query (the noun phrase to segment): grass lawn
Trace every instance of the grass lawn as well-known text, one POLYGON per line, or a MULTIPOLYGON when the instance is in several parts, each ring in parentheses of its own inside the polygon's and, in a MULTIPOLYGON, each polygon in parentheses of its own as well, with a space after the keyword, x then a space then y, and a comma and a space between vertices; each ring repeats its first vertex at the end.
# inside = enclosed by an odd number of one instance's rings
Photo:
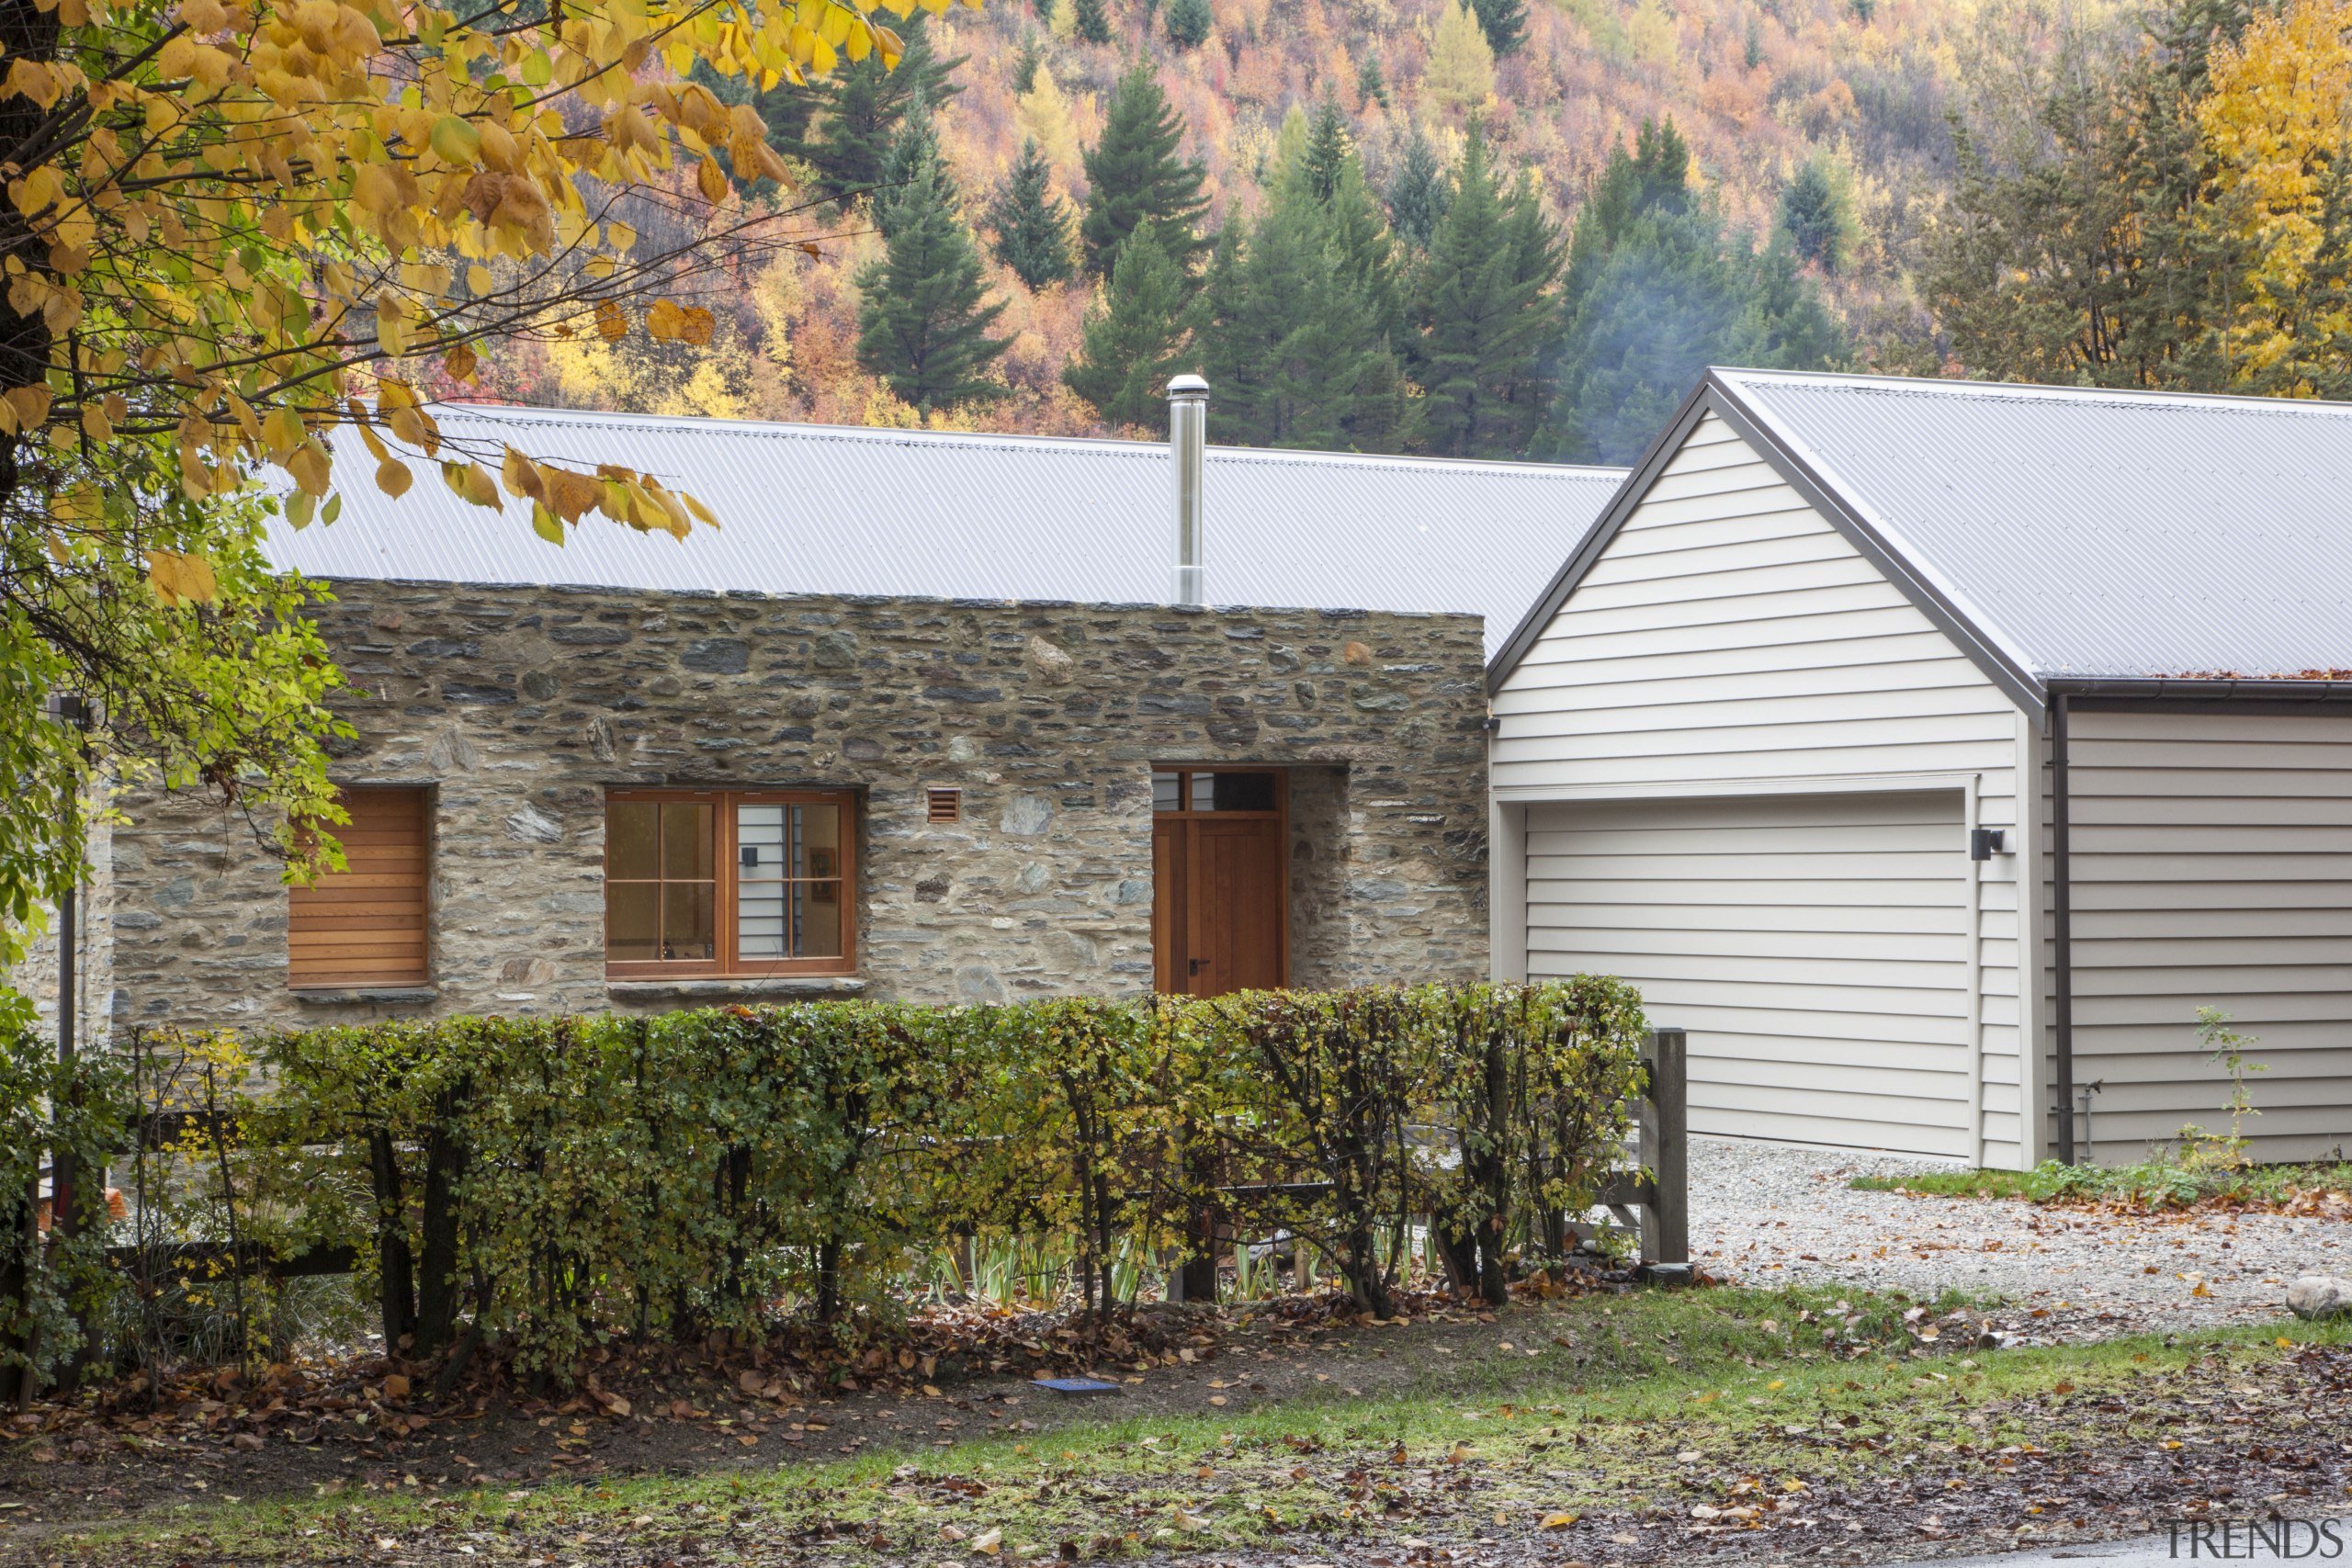
POLYGON ((2272 1207, 2352 1191, 2352 1163, 2324 1162, 2251 1166, 2237 1169, 2186 1165, 2173 1159, 2157 1159, 2124 1167, 2067 1166, 2050 1161, 2032 1170, 1972 1169, 1939 1170, 1892 1176, 1867 1175, 1852 1178, 1848 1185, 1854 1190, 1904 1191, 1933 1196, 2018 1199, 2033 1201, 2109 1201, 2150 1208, 2187 1208, 2207 1203, 2247 1207, 2272 1207))
POLYGON ((1415 1352, 1413 1375, 1374 1398, 1349 1395, 1346 1371, 1415 1332, 1370 1325, 1295 1354, 1336 1375, 1281 1404, 1250 1409, 1244 1380, 1227 1408, 1123 1416, 1117 1398, 1087 1407, 1069 1425, 957 1443, 750 1469, 464 1492, 323 1487, 304 1500, 194 1506, 17 1541, 23 1561, 110 1564, 542 1563, 574 1568, 718 1563, 935 1564, 1171 1557, 1206 1562, 1641 1562, 1691 1555, 1886 1560, 2025 1541, 2127 1534, 2208 1510, 2312 1512, 2347 1505, 2352 1450, 2339 1415, 2352 1391, 2352 1325, 2296 1325, 2031 1349, 1973 1350, 1958 1325, 1922 1344, 1936 1314, 1905 1324, 1901 1303, 1825 1291, 1719 1290, 1581 1299, 1511 1309, 1445 1354, 1415 1352))

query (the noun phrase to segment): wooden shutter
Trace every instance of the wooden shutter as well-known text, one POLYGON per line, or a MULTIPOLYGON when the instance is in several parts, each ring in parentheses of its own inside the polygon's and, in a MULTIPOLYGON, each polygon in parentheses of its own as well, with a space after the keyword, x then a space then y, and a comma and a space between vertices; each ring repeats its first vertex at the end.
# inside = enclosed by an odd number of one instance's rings
POLYGON ((288 985, 295 988, 419 985, 427 981, 426 879, 428 870, 427 797, 424 789, 370 788, 346 791, 343 803, 351 815, 350 825, 334 829, 345 852, 348 871, 324 874, 311 886, 289 888, 288 985))

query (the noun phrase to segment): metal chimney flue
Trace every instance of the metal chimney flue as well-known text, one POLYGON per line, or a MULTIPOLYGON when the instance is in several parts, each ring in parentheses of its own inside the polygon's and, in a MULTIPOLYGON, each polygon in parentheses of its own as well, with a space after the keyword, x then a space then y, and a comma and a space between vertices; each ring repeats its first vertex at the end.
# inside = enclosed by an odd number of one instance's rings
POLYGON ((1209 384, 1199 375, 1182 374, 1168 383, 1173 499, 1174 550, 1170 603, 1179 604, 1204 604, 1203 524, 1203 501, 1206 412, 1209 395, 1209 384))

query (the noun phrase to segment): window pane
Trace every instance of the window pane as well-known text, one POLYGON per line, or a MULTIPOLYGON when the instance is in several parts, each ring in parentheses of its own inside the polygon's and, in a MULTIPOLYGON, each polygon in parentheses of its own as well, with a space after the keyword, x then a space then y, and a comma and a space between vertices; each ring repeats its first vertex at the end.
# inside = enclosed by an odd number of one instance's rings
POLYGON ((661 888, 658 883, 608 883, 606 918, 608 960, 622 962, 655 962, 662 956, 659 936, 661 888))
POLYGON ((1275 809, 1274 774, 1265 773, 1240 773, 1194 776, 1193 781, 1195 810, 1272 811, 1275 809), (1214 784, 1213 796, 1204 794, 1214 784))
POLYGON ((739 956, 745 961, 772 961, 789 956, 785 922, 785 859, 786 807, 778 804, 740 804, 737 808, 737 872, 736 911, 739 956))
POLYGON ((712 830, 712 807, 705 802, 665 802, 662 804, 662 874, 665 877, 707 880, 712 876, 713 835, 712 830))
POLYGON ((618 801, 608 804, 607 823, 607 876, 616 879, 650 879, 659 876, 658 840, 660 806, 650 801, 618 801))
POLYGON ((713 885, 709 884, 673 882, 662 886, 662 958, 671 961, 707 961, 716 957, 713 885))
POLYGON ((1177 811, 1182 809, 1180 791, 1181 776, 1173 773, 1154 773, 1151 776, 1153 795, 1153 810, 1158 811, 1177 811))
POLYGON ((792 842, 791 874, 797 877, 838 875, 840 871, 839 807, 830 805, 797 805, 789 807, 792 842))
POLYGON ((796 932, 795 956, 808 958, 842 956, 842 886, 840 882, 807 882, 791 884, 793 919, 796 932))

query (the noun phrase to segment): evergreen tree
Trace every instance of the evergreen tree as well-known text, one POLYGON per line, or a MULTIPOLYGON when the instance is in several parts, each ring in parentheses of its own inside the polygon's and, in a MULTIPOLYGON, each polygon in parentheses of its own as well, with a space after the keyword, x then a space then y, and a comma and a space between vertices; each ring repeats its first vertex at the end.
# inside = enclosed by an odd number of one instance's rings
POLYGON ((1711 364, 1731 364, 1761 368, 1829 368, 1844 362, 1849 338, 1784 238, 1759 254, 1690 188, 1688 148, 1669 124, 1644 127, 1631 153, 1619 145, 1578 214, 1561 299, 1562 333, 1554 359, 1555 399, 1539 446, 1573 461, 1623 463, 1640 455, 1711 364))
POLYGON ((1423 412, 1430 450, 1455 457, 1522 457, 1542 412, 1536 358, 1554 319, 1546 291, 1560 269, 1557 238, 1524 181, 1508 199, 1497 185, 1483 133, 1473 124, 1451 201, 1431 234, 1413 306, 1419 335, 1414 345, 1412 367, 1426 393, 1423 412))
POLYGON ((1044 63, 1046 56, 1043 43, 1035 33, 1026 33, 1023 37, 1012 76, 1012 88, 1016 96, 1026 95, 1033 90, 1039 67, 1044 63))
POLYGON ((1216 389, 1210 423, 1218 438, 1253 445, 1398 450, 1409 438, 1411 409, 1393 334, 1403 315, 1390 242, 1352 157, 1344 161, 1329 200, 1319 198, 1307 177, 1308 161, 1303 154, 1278 176, 1272 198, 1244 236, 1234 223, 1221 238, 1203 289, 1204 333, 1198 345, 1204 371, 1216 389))
POLYGON ((1816 264, 1825 275, 1836 275, 1850 261, 1856 225, 1849 189, 1827 158, 1817 152, 1802 164, 1781 194, 1775 226, 1800 262, 1816 264))
POLYGON ((1395 233, 1415 247, 1426 246, 1441 218, 1444 215, 1453 193, 1434 148, 1417 121, 1410 130, 1396 175, 1385 197, 1395 233))
POLYGON ((875 227, 887 239, 896 232, 903 214, 920 215, 922 202, 930 198, 917 190, 918 178, 928 168, 944 168, 942 149, 928 104, 919 97, 911 101, 876 172, 871 209, 875 227))
POLYGON ((1303 155, 1302 175, 1317 200, 1329 203, 1339 186, 1342 172, 1353 155, 1345 118, 1335 97, 1327 91, 1310 120, 1303 155))
POLYGON ((1165 15, 1165 28, 1170 39, 1181 51, 1196 49, 1206 40, 1213 24, 1213 16, 1207 0, 1168 0, 1165 15))
POLYGON ((1494 55, 1498 58, 1510 55, 1519 50, 1525 41, 1527 17, 1525 0, 1469 0, 1494 55))
POLYGON ((1112 41, 1113 32, 1104 0, 1074 0, 1074 28, 1078 37, 1090 43, 1104 44, 1112 41))
POLYGON ((1178 158, 1184 123, 1169 104, 1150 66, 1140 61, 1119 80, 1108 106, 1102 140, 1083 159, 1091 190, 1080 228, 1088 270, 1099 276, 1108 270, 1121 244, 1138 225, 1148 223, 1158 230, 1160 245, 1185 269, 1208 247, 1193 230, 1205 207, 1203 165, 1178 158))
POLYGON ((1389 103, 1386 85, 1378 56, 1368 51, 1359 66, 1357 81, 1360 110, 1376 102, 1385 107, 1389 103))
POLYGON ((963 90, 951 77, 967 57, 941 60, 928 37, 927 14, 917 9, 898 26, 905 47, 898 66, 885 71, 878 53, 845 65, 816 87, 790 90, 807 101, 797 120, 768 118, 769 141, 780 151, 808 163, 827 194, 840 196, 876 186, 883 180, 883 164, 910 107, 919 99, 936 110, 963 90), (796 125, 788 133, 779 127, 796 125))
POLYGON ((1111 424, 1140 426, 1164 432, 1167 423, 1166 381, 1188 364, 1193 286, 1182 269, 1160 244, 1156 230, 1146 224, 1136 229, 1119 249, 1107 286, 1087 314, 1080 350, 1065 367, 1062 380, 1111 424))
POLYGON ((1764 60, 1763 39, 1760 22, 1757 17, 1752 15, 1747 18, 1743 49, 1743 65, 1746 70, 1753 72, 1762 64, 1764 60))
POLYGON ((1032 290, 1069 278, 1073 271, 1070 215, 1065 203, 1050 188, 1051 170, 1035 141, 1030 139, 992 205, 989 221, 996 235, 991 249, 996 259, 1012 270, 1032 290))
POLYGON ((959 211, 960 192, 940 156, 927 114, 919 107, 891 149, 892 162, 905 170, 905 184, 891 199, 886 254, 861 269, 856 280, 862 292, 856 356, 862 367, 884 379, 893 394, 923 413, 1002 394, 1003 386, 982 377, 1012 340, 987 335, 1005 303, 985 299, 979 254, 959 211))

